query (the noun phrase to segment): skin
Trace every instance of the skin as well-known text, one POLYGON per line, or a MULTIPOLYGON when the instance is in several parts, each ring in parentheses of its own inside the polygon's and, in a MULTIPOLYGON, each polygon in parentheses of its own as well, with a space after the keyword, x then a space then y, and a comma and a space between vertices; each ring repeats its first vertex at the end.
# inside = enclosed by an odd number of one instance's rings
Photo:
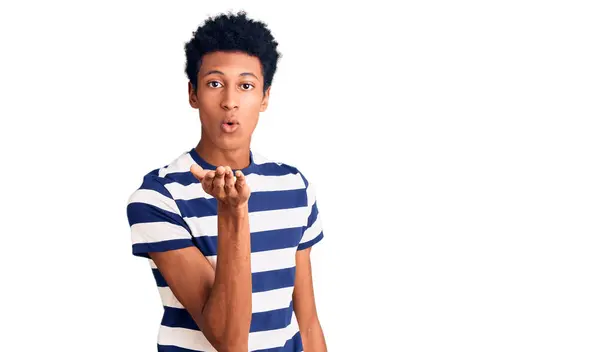
POLYGON ((193 108, 198 109, 202 128, 200 141, 195 150, 209 163, 213 165, 226 165, 236 169, 241 169, 248 166, 251 140, 252 134, 258 122, 260 112, 267 110, 270 93, 270 87, 263 94, 263 78, 261 65, 259 59, 243 53, 233 53, 215 52, 204 55, 198 75, 197 88, 195 92, 190 82, 188 86, 189 103, 193 108), (221 126, 222 121, 229 117, 237 118, 239 125, 237 131, 229 134, 222 131, 221 126))
MULTIPOLYGON (((188 311, 209 341, 218 351, 248 351, 248 336, 252 309, 248 202, 251 192, 240 170, 248 166, 252 134, 258 122, 259 113, 265 111, 268 105, 270 87, 264 92, 263 85, 264 79, 259 59, 241 52, 213 52, 203 56, 202 64, 199 71, 197 89, 188 84, 189 103, 193 108, 198 109, 202 127, 200 140, 196 148, 199 154, 212 165, 219 165, 215 171, 204 170, 198 165, 193 165, 190 170, 201 183, 204 190, 217 199, 218 235, 217 254, 219 259, 215 271, 197 247, 150 254, 176 297, 188 311), (223 120, 234 117, 240 125, 234 133, 223 133, 221 125, 223 120)), ((293 296, 293 306, 297 318, 305 352, 318 352, 327 351, 323 332, 317 314, 313 286, 310 259, 310 248, 296 252, 296 275, 293 296)))

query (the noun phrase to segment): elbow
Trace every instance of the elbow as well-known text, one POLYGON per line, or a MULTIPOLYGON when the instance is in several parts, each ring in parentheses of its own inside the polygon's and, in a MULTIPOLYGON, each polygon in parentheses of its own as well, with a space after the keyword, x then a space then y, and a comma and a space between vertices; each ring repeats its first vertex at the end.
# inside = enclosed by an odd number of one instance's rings
POLYGON ((220 352, 247 352, 251 317, 251 313, 248 319, 236 319, 237 321, 235 325, 229 324, 222 324, 223 322, 215 320, 212 320, 204 316, 198 319, 200 323, 198 326, 213 347, 220 352))
POLYGON ((236 336, 228 335, 214 335, 210 333, 205 333, 205 335, 211 344, 217 351, 222 352, 248 352, 248 334, 236 336))
POLYGON ((304 319, 300 319, 299 322, 299 326, 301 333, 306 334, 310 334, 314 331, 316 330, 320 330, 321 328, 319 320, 316 314, 314 314, 304 319))
POLYGON ((248 345, 247 340, 245 343, 227 342, 225 342, 219 345, 213 346, 217 351, 228 352, 248 352, 248 345))

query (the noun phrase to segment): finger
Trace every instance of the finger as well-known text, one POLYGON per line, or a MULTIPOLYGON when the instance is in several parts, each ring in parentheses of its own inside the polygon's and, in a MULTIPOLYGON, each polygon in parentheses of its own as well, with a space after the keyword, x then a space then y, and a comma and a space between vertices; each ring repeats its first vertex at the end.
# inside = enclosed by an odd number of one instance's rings
POLYGON ((207 172, 202 180, 202 184, 205 191, 209 193, 211 193, 213 189, 213 181, 215 177, 215 171, 211 170, 207 170, 207 172))
POLYGON ((235 174, 236 177, 235 188, 239 191, 243 188, 246 183, 246 181, 245 177, 241 171, 239 170, 237 170, 235 174))
POLYGON ((191 165, 190 170, 194 177, 197 178, 200 182, 203 179, 208 171, 208 170, 201 169, 203 168, 197 164, 192 164, 192 167, 191 165))
POLYGON ((225 169, 223 166, 219 166, 215 171, 217 172, 213 181, 213 192, 215 196, 220 198, 225 196, 224 186, 225 180, 224 182, 225 169))
POLYGON ((211 183, 212 184, 214 178, 216 177, 215 172, 214 170, 207 170, 203 179, 203 180, 211 183))
POLYGON ((231 197, 235 197, 237 196, 237 192, 235 188, 235 177, 230 167, 226 167, 225 182, 224 189, 227 196, 231 197))
POLYGON ((226 185, 229 179, 229 178, 233 177, 233 174, 231 168, 229 166, 225 166, 224 169, 224 177, 225 183, 226 185))

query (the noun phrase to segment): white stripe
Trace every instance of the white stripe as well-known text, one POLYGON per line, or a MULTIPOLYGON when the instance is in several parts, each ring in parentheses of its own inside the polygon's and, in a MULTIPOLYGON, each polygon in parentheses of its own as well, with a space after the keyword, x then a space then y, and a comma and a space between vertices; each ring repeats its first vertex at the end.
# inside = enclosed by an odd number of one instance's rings
POLYGON ((148 259, 151 267, 153 269, 157 269, 157 267, 153 260, 152 259, 148 259))
POLYGON ((252 294, 252 309, 253 313, 270 311, 279 309, 288 308, 291 302, 294 288, 293 286, 262 292, 257 292, 252 294))
POLYGON ((307 208, 308 213, 306 217, 308 218, 311 214, 312 208, 316 201, 316 191, 315 186, 310 183, 309 184, 307 190, 307 204, 308 210, 307 208))
POLYGON ((196 164, 196 163, 188 152, 181 154, 181 156, 176 159, 170 164, 165 167, 161 168, 158 173, 159 173, 159 177, 165 177, 168 173, 186 172, 190 171, 191 165, 196 164))
POLYGON ((280 329, 257 332, 250 333, 249 338, 249 350, 259 350, 263 349, 280 347, 284 346, 286 341, 290 339, 299 331, 297 322, 294 312, 292 315, 291 324, 284 328, 280 329))
POLYGON ((169 287, 158 287, 160 296, 162 301, 162 305, 173 308, 185 309, 185 308, 178 300, 169 287))
MULTIPOLYGON (((257 292, 252 294, 252 309, 253 313, 263 312, 280 309, 288 308, 292 299, 292 296, 294 287, 287 287, 285 288, 278 289, 262 292, 257 292)), ((169 287, 158 287, 163 306, 175 308, 186 309, 178 300, 169 287)))
MULTIPOLYGON (((282 209, 254 212, 249 212, 249 224, 251 233, 289 228, 301 227, 306 225, 306 207, 297 207, 299 208, 282 209)), ((201 217, 188 217, 184 218, 190 229, 194 237, 207 236, 217 236, 217 215, 201 217)))
POLYGON ((181 214, 176 203, 173 199, 167 197, 156 191, 147 189, 137 189, 131 196, 128 203, 142 203, 152 205, 166 211, 180 215, 181 214))
POLYGON ((150 223, 139 223, 131 226, 131 236, 133 244, 144 243, 151 243, 169 240, 184 239, 191 239, 191 237, 187 230, 181 226, 172 224, 167 222, 152 222, 150 223))
MULTIPOLYGON (((267 176, 255 174, 246 175, 246 181, 252 192, 261 192, 282 191, 299 189, 303 189, 305 186, 303 181, 299 174, 289 174, 278 176, 267 176)), ((204 191, 200 183, 193 183, 188 185, 184 185, 174 182, 170 183, 165 185, 165 186, 175 200, 187 200, 201 198, 212 199, 213 197, 204 191)))
POLYGON ((246 180, 252 192, 259 192, 280 191, 302 189, 304 188, 304 182, 298 174, 289 174, 277 176, 270 176, 251 174, 246 177, 246 180))
MULTIPOLYGON (((275 161, 272 161, 267 158, 261 154, 256 152, 252 151, 252 155, 254 164, 259 165, 273 162, 275 161)), ((275 162, 276 163, 280 165, 282 163, 279 163, 275 162)))
POLYGON ((163 345, 175 346, 192 350, 212 352, 217 352, 217 351, 206 338, 203 333, 197 330, 193 330, 184 328, 174 328, 161 325, 159 331, 158 344, 163 345))
POLYGON ((214 270, 216 270, 216 260, 217 256, 216 255, 214 256, 207 256, 206 258, 214 270))
MULTIPOLYGON (((252 273, 262 272, 283 269, 290 268, 295 266, 295 256, 297 248, 295 247, 289 248, 251 253, 251 269, 252 273)), ((213 266, 216 267, 217 259, 217 255, 206 257, 213 266)))
MULTIPOLYGON (((215 352, 216 350, 206 338, 202 332, 195 330, 180 328, 173 328, 161 325, 159 331, 158 344, 163 345, 170 345, 197 351, 206 351, 215 352)), ((253 332, 249 334, 249 350, 259 350, 263 349, 281 347, 299 331, 297 322, 294 312, 292 316, 291 324, 284 328, 280 329, 257 332, 253 332)))
POLYGON ((300 244, 305 243, 315 238, 322 232, 321 216, 318 212, 317 217, 311 227, 307 228, 304 233, 300 242, 300 244))
POLYGON ((212 199, 213 197, 204 191, 201 183, 194 183, 187 185, 183 185, 176 182, 171 183, 164 185, 175 200, 187 200, 201 198, 212 199))

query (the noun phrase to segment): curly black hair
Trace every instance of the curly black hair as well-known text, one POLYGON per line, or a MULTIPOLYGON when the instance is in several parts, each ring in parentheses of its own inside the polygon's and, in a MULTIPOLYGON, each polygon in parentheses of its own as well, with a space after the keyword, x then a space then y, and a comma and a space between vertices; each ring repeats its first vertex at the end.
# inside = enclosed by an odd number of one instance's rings
POLYGON ((186 62, 185 72, 194 89, 197 90, 197 76, 203 55, 215 51, 243 52, 256 57, 260 60, 264 76, 263 93, 270 87, 277 67, 277 63, 281 55, 276 49, 278 45, 267 26, 262 22, 247 18, 245 11, 240 11, 236 14, 230 13, 208 18, 193 34, 193 38, 185 44, 186 62))

